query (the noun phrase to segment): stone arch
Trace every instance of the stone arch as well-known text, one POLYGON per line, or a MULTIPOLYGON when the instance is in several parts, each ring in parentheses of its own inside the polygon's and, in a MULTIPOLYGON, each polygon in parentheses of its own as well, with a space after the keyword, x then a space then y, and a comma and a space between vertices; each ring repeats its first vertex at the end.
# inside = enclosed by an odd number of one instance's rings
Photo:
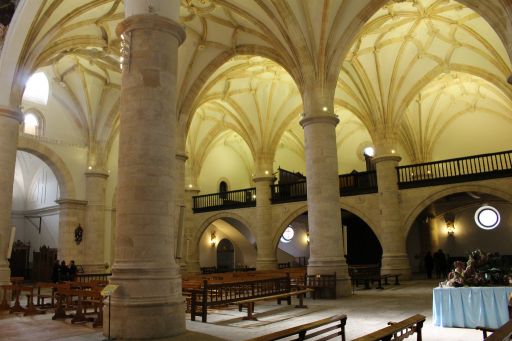
POLYGON ((184 100, 179 105, 178 111, 179 115, 178 121, 179 129, 182 129, 185 133, 185 140, 188 133, 188 129, 192 120, 194 113, 198 106, 198 97, 206 83, 218 68, 225 64, 230 59, 238 55, 248 55, 259 56, 270 59, 285 69, 295 81, 298 88, 299 73, 294 68, 290 68, 280 54, 271 49, 257 46, 246 46, 233 50, 229 50, 219 55, 205 67, 197 78, 186 95, 184 100))
POLYGON ((369 228, 370 228, 377 238, 379 242, 382 246, 382 242, 381 240, 382 238, 380 229, 376 228, 377 224, 377 223, 372 220, 367 214, 360 209, 352 205, 347 204, 342 202, 341 204, 340 202, 340 208, 350 212, 356 215, 367 224, 369 228))
POLYGON ((66 199, 74 199, 76 196, 76 192, 74 182, 71 173, 59 155, 49 148, 34 139, 20 136, 18 142, 18 150, 27 152, 36 156, 48 165, 55 175, 59 184, 60 192, 60 197, 66 199))
POLYGON ((307 212, 308 212, 308 208, 307 203, 304 203, 293 211, 288 214, 278 225, 274 230, 274 235, 272 238, 272 246, 275 251, 277 248, 282 234, 288 225, 299 216, 307 212))
POLYGON ((255 236, 254 230, 252 226, 247 219, 238 214, 227 211, 223 211, 225 212, 220 212, 206 218, 203 222, 198 225, 199 227, 195 232, 193 236, 193 243, 197 246, 199 246, 200 239, 201 237, 208 227, 211 224, 217 220, 225 218, 230 218, 238 221, 242 224, 255 236))
POLYGON ((405 226, 404 235, 406 238, 414 222, 421 212, 432 203, 442 198, 452 194, 463 192, 478 192, 493 195, 512 203, 512 194, 508 193, 496 188, 479 184, 456 184, 429 194, 425 199, 420 202, 407 214, 403 224, 405 226))

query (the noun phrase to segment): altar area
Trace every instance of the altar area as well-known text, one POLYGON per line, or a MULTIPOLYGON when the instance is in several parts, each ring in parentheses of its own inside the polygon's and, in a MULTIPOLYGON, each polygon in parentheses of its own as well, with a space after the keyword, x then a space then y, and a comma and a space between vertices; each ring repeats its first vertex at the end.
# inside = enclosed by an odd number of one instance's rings
POLYGON ((509 297, 512 293, 512 286, 506 287, 438 287, 433 289, 433 297, 432 318, 435 326, 473 328, 480 326, 491 328, 497 328, 506 323, 509 319, 509 314, 508 307, 509 297))

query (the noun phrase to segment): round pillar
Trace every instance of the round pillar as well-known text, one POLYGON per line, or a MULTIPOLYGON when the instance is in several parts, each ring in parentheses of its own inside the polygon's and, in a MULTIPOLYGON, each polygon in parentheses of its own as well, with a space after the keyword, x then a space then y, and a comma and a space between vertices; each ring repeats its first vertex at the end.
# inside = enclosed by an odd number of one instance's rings
POLYGON ((106 183, 109 176, 107 172, 96 170, 92 170, 85 173, 86 181, 86 198, 87 204, 84 230, 83 235, 85 252, 83 264, 85 271, 91 273, 99 273, 104 272, 105 256, 104 252, 105 248, 105 211, 106 183))
POLYGON ((196 226, 194 226, 193 214, 193 197, 199 194, 199 189, 192 186, 193 187, 187 187, 185 191, 185 211, 184 222, 185 228, 184 247, 183 251, 185 255, 186 271, 189 274, 201 274, 200 265, 198 243, 200 241, 195 239, 196 231, 196 226))
MULTIPOLYGON (((255 182, 256 190, 256 233, 257 253, 256 266, 257 270, 262 270, 277 269, 277 264, 276 251, 273 243, 272 215, 271 200, 271 184, 273 184, 274 178, 273 176, 264 173, 264 175, 254 177, 253 181, 255 182)), ((271 173, 269 169, 265 172, 271 173)))
POLYGON ((308 274, 329 274, 336 273, 337 281, 336 296, 350 296, 352 292, 348 268, 344 255, 341 221, 341 212, 339 204, 339 187, 336 136, 335 128, 339 121, 337 117, 317 108, 309 113, 300 123, 304 129, 307 184, 308 219, 310 238, 310 256, 308 266, 308 274))
POLYGON ((55 201, 59 206, 59 210, 58 257, 59 260, 65 260, 67 264, 73 259, 77 265, 83 264, 85 259, 84 254, 84 245, 83 241, 78 243, 75 240, 75 230, 79 224, 82 226, 85 218, 85 213, 87 202, 80 200, 62 198, 55 201))
POLYGON ((7 253, 9 245, 11 232, 11 216, 14 174, 15 168, 19 125, 23 120, 23 116, 19 110, 12 108, 0 107, 0 202, 0 285, 10 284, 10 271, 9 264, 7 260, 7 253))
POLYGON ((400 273, 405 280, 411 278, 411 270, 408 258, 406 252, 406 239, 401 224, 400 206, 397 174, 396 169, 401 158, 396 155, 391 154, 389 155, 382 155, 374 157, 373 161, 376 167, 379 200, 381 233, 380 234, 383 252, 382 258, 381 273, 386 274, 400 273))
POLYGON ((176 249, 176 260, 179 264, 182 273, 186 269, 185 252, 184 254, 185 246, 185 209, 186 211, 185 202, 185 164, 189 156, 183 151, 176 154, 176 168, 174 181, 176 190, 175 195, 175 201, 174 208, 176 212, 176 227, 175 231, 176 249))
POLYGON ((185 33, 182 27, 174 21, 156 14, 129 16, 117 26, 117 31, 123 38, 127 46, 123 68, 121 94, 118 185, 117 200, 117 230, 115 260, 112 270, 111 283, 119 286, 112 296, 111 309, 111 333, 115 338, 124 340, 157 339, 185 333, 185 317, 184 302, 181 293, 181 277, 175 259, 175 212, 171 208, 176 190, 172 177, 175 166, 176 144, 176 89, 178 48, 185 38, 185 33))

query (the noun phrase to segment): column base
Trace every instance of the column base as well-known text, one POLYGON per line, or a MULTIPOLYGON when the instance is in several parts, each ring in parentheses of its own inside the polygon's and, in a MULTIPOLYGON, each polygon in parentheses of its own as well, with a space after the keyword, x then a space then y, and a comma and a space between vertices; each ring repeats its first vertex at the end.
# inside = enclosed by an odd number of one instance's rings
MULTIPOLYGON (((111 311, 110 332, 112 337, 119 341, 126 340, 144 340, 161 339, 176 336, 186 332, 185 317, 185 302, 156 302, 137 300, 137 302, 126 301, 122 302, 112 302, 111 311)), ((108 331, 109 315, 107 302, 104 308, 103 335, 108 336, 108 331)))
POLYGON ((7 285, 11 284, 10 280, 11 274, 11 272, 7 262, 3 263, 4 262, 0 263, 0 285, 7 285))
POLYGON ((325 274, 331 274, 336 273, 336 298, 352 295, 352 288, 351 281, 350 277, 348 273, 348 266, 344 259, 310 259, 308 263, 307 271, 308 275, 325 274))
POLYGON ((382 256, 381 275, 388 274, 401 274, 400 280, 401 279, 407 280, 411 279, 411 269, 408 257, 405 253, 399 254, 383 254, 382 256))
POLYGON ((256 260, 256 269, 259 270, 273 270, 278 268, 277 261, 277 259, 275 258, 262 258, 256 260))
POLYGON ((199 261, 188 261, 186 264, 186 268, 185 272, 188 274, 201 274, 200 264, 199 261))
POLYGON ((179 272, 178 266, 174 264, 156 263, 125 263, 119 262, 114 264, 110 283, 120 286, 113 293, 110 303, 107 299, 107 304, 104 309, 105 316, 103 325, 104 335, 109 329, 109 303, 111 304, 110 325, 111 336, 119 340, 152 340, 170 337, 186 333, 185 316, 185 303, 181 290, 182 281, 179 272))

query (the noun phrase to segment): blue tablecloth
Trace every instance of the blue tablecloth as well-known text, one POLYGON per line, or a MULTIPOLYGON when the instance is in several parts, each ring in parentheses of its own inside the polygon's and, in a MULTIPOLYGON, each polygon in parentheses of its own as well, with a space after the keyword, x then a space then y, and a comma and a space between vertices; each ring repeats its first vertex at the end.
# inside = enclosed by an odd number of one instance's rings
POLYGON ((433 293, 433 321, 435 326, 475 328, 477 326, 482 326, 490 328, 498 328, 509 320, 508 307, 508 296, 512 291, 512 287, 462 287, 460 288, 434 288, 433 293))

